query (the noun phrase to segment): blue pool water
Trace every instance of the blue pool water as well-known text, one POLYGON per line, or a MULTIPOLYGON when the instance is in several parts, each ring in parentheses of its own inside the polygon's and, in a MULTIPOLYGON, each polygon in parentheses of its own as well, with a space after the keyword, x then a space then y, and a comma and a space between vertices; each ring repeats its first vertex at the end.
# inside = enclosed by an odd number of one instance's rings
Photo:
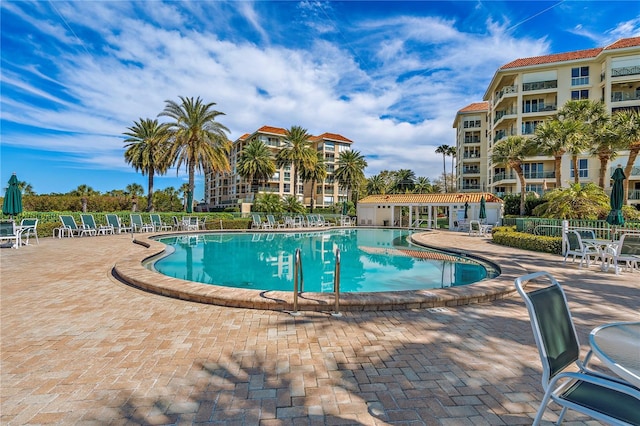
POLYGON ((336 229, 332 230, 298 233, 223 233, 173 236, 157 238, 166 245, 168 255, 146 266, 171 277, 208 284, 250 289, 291 291, 293 287, 295 252, 300 247, 305 292, 333 292, 336 248, 340 248, 341 268, 341 292, 372 292, 429 289, 466 285, 497 275, 492 267, 470 259, 413 245, 406 240, 411 231, 394 229, 336 229))

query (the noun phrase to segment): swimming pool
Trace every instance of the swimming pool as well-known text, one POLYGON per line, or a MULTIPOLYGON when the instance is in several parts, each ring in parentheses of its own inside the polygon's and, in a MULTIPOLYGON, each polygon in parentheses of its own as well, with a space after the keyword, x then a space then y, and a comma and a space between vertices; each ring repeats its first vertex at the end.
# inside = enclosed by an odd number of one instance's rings
POLYGON ((427 249, 410 243, 406 238, 413 232, 399 229, 335 229, 331 230, 297 233, 287 232, 222 233, 167 236, 156 239, 167 246, 166 256, 144 265, 150 269, 171 277, 208 284, 244 289, 286 291, 293 290, 295 251, 300 247, 305 292, 333 292, 333 286, 336 249, 340 249, 341 261, 341 292, 383 292, 441 288, 462 286, 497 276, 497 271, 489 264, 450 253, 427 249))

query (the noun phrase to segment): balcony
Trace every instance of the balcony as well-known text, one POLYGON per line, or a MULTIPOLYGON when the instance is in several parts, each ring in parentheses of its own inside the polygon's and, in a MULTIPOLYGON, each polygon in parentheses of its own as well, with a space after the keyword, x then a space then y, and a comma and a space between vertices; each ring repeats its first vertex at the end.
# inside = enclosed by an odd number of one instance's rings
POLYGON ((517 108, 513 107, 507 109, 498 111, 495 113, 495 117, 493 121, 494 125, 495 124, 499 121, 506 116, 508 118, 510 117, 508 116, 513 116, 514 119, 518 112, 517 113, 517 108))
MULTIPOLYGON (((632 167, 632 169, 630 175, 633 176, 640 176, 640 167, 632 167)), ((617 167, 610 167, 609 170, 609 176, 613 175, 614 172, 617 167)))
POLYGON ((493 103, 494 107, 505 95, 516 94, 518 93, 518 88, 515 84, 511 86, 506 86, 504 87, 497 93, 493 103))
POLYGON ((631 75, 635 75, 640 74, 640 65, 636 65, 638 66, 623 67, 617 68, 613 68, 611 74, 612 77, 619 77, 631 75))
POLYGON ((631 91, 615 91, 617 92, 612 92, 611 99, 611 103, 618 102, 640 100, 640 91, 636 91, 635 93, 631 91))
POLYGON ((466 144, 477 144, 481 142, 480 137, 478 136, 476 137, 465 137, 464 142, 466 144))
POLYGON ((477 184, 463 184, 461 190, 464 191, 474 191, 478 192, 481 191, 481 185, 477 184))
POLYGON ((463 174, 478 174, 480 173, 480 169, 477 167, 464 167, 462 171, 463 174))
POLYGON ((517 175, 513 172, 501 172, 503 173, 498 173, 494 175, 493 179, 493 183, 495 183, 499 182, 503 180, 515 180, 517 175))
POLYGON ((548 81, 543 81, 527 83, 523 83, 523 92, 526 91, 542 90, 555 89, 557 88, 557 80, 546 80, 548 81))
POLYGON ((516 132, 514 131, 507 132, 506 130, 501 130, 497 131, 493 141, 495 143, 506 137, 516 135, 516 132))
POLYGON ((525 179, 555 179, 555 171, 543 171, 539 172, 534 172, 524 173, 525 179))
POLYGON ((463 155, 463 158, 466 159, 470 158, 475 159, 477 158, 478 160, 480 157, 480 153, 466 153, 466 151, 463 155))

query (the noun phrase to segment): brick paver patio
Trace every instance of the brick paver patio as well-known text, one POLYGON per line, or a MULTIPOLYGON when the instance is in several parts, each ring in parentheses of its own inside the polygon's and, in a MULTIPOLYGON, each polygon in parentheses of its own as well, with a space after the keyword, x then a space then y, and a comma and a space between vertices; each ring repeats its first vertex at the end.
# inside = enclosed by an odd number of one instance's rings
MULTIPOLYGON (((146 249, 132 242, 129 235, 64 239, 41 238, 40 245, 0 250, 1 282, 1 425, 48 424, 170 424, 287 425, 291 424, 434 425, 509 425, 530 424, 541 399, 541 368, 524 304, 517 295, 489 303, 426 310, 346 312, 339 318, 320 312, 306 312, 296 318, 282 312, 222 307, 177 300, 131 288, 111 277, 111 268, 120 257, 146 249)), ((486 239, 445 232, 429 235, 430 243, 473 250, 503 265, 516 265, 526 271, 549 270, 564 284, 585 353, 589 329, 606 322, 639 320, 640 273, 615 275, 594 267, 579 269, 576 264, 564 266, 560 257, 500 247, 486 239)), ((574 412, 568 412, 565 424, 599 424, 574 412)), ((544 419, 555 421, 558 407, 552 405, 544 419)))

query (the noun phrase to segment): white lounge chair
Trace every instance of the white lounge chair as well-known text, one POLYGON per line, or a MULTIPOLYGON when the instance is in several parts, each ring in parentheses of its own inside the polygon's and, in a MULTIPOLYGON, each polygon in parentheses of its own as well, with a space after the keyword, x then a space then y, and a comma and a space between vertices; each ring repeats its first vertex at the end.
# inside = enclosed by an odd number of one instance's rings
POLYGON ((87 228, 83 225, 82 226, 78 226, 73 216, 69 215, 59 215, 62 225, 59 229, 59 237, 66 235, 71 237, 78 236, 83 236, 88 235, 90 236, 98 234, 96 230, 87 228))
POLYGON ((144 223, 140 214, 130 214, 131 224, 134 233, 135 232, 152 232, 154 229, 152 225, 148 223, 144 223))
POLYGON ((123 225, 119 216, 115 214, 106 214, 105 217, 107 221, 107 224, 114 228, 114 232, 115 232, 119 234, 123 232, 130 232, 132 231, 132 227, 127 226, 123 225))
POLYGON ((81 219, 83 226, 83 228, 88 229, 95 231, 94 236, 99 234, 103 235, 110 234, 114 234, 115 232, 112 226, 108 225, 97 225, 94 216, 91 214, 81 214, 81 219))
POLYGON ((605 250, 605 269, 608 269, 609 265, 613 264, 614 268, 615 274, 619 276, 620 270, 619 264, 624 263, 626 271, 636 271, 640 270, 640 234, 622 234, 616 245, 609 246, 605 250))
POLYGON ((160 215, 158 214, 150 214, 150 220, 154 230, 156 232, 168 230, 172 230, 172 226, 168 224, 163 222, 160 215))
POLYGON ((21 220, 19 229, 21 240, 21 244, 29 245, 29 239, 32 235, 36 238, 36 242, 39 246, 39 242, 37 232, 37 225, 39 220, 34 218, 25 218, 21 220))

